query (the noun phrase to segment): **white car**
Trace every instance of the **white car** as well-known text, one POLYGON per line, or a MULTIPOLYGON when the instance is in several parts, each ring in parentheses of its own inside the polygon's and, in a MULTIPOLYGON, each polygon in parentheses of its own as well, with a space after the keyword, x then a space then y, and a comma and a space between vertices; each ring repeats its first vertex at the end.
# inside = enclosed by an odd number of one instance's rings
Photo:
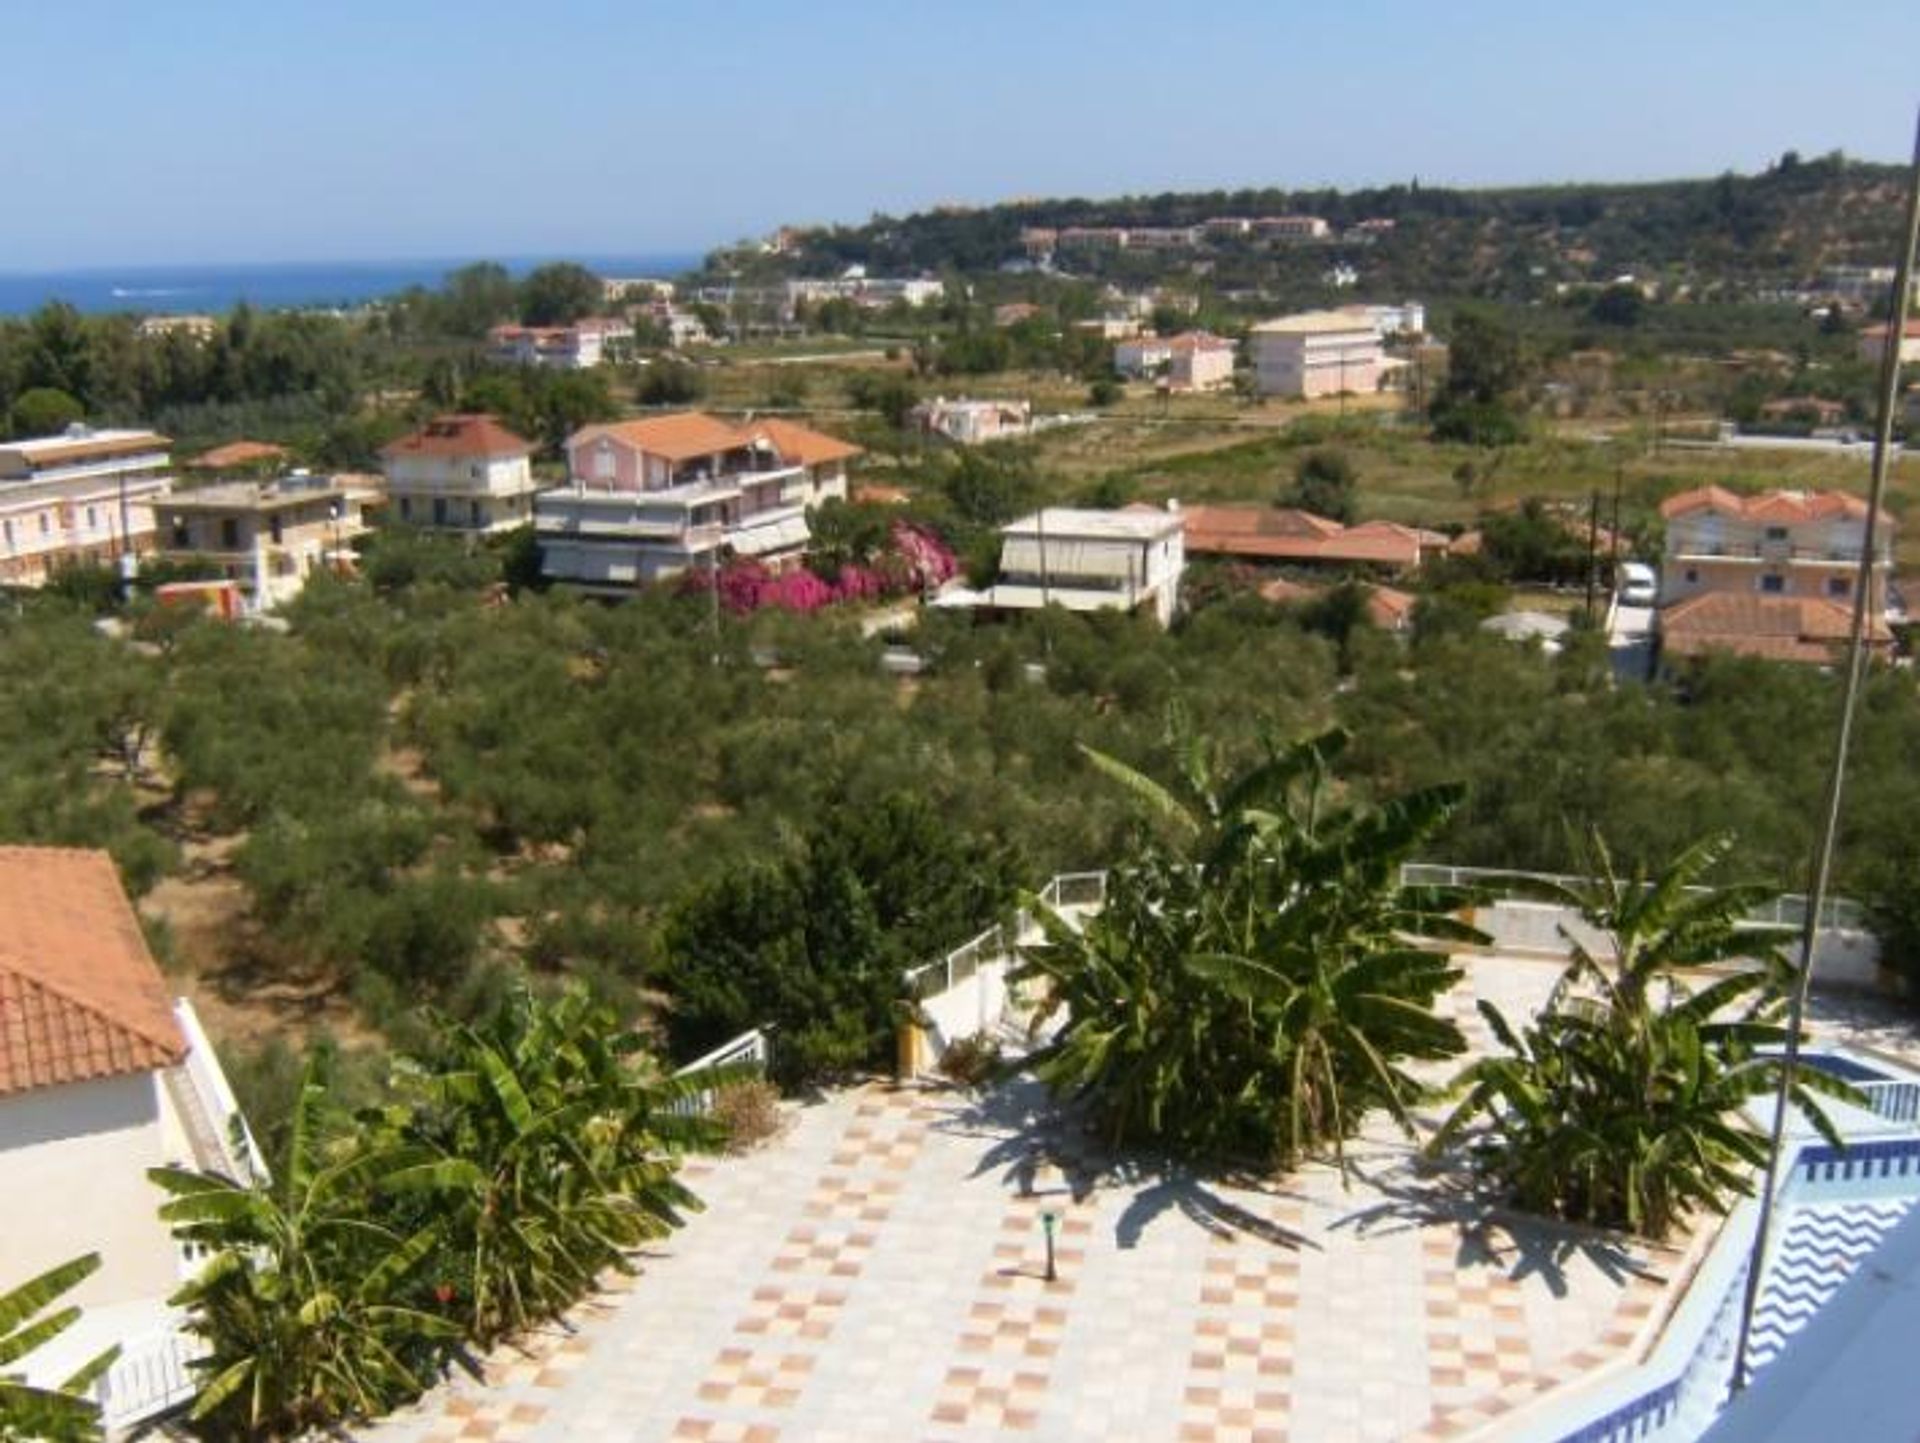
POLYGON ((1644 563, 1630 561, 1619 564, 1616 585, 1621 605, 1644 607, 1655 605, 1657 597, 1657 577, 1652 567, 1644 563))

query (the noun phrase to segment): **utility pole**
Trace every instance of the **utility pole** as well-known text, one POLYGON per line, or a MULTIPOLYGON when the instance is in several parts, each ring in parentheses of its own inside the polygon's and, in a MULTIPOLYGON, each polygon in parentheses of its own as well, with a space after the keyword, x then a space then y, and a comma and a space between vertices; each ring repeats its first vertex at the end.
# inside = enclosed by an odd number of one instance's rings
POLYGON ((1597 521, 1599 505, 1599 490, 1595 487, 1590 493, 1589 529, 1588 538, 1588 560, 1586 586, 1586 615, 1589 626, 1593 623, 1597 574, 1597 521))
POLYGON ((1917 114, 1902 248, 1898 259, 1888 344, 1881 358, 1878 414, 1869 493, 1852 607, 1847 667, 1824 806, 1823 830, 1809 868, 1810 880, 1799 942, 1798 972, 1789 1001, 1785 1042, 1776 1088, 1767 1167, 1759 1198, 1759 1215, 1748 1263, 1731 1383, 1735 1395, 1746 1387, 1751 1330, 1766 1262, 1785 1138, 1785 1119, 1800 1064, 1801 1034, 1812 978, 1814 950, 1837 841, 1852 728, 1866 659, 1867 615, 1879 546, 1878 526, 1888 477, 1893 419, 1900 379, 1899 343, 1909 313, 1917 241, 1920 237, 1920 118, 1917 114))
POLYGON ((1616 585, 1618 584, 1621 533, 1620 528, 1620 513, 1624 464, 1616 461, 1611 517, 1611 544, 1610 549, 1612 569, 1616 585))

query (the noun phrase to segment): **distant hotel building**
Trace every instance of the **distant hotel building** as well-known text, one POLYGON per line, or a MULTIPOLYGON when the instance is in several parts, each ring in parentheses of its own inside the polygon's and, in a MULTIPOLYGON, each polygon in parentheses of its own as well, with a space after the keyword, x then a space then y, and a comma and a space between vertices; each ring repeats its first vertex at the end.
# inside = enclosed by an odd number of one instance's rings
POLYGON ((1386 365, 1380 335, 1371 319, 1361 312, 1325 310, 1284 317, 1258 324, 1251 329, 1250 344, 1257 388, 1261 395, 1310 399, 1344 393, 1368 394, 1377 390, 1386 365))
POLYGON ((106 565, 148 553, 155 543, 152 503, 169 491, 169 438, 147 430, 95 430, 77 424, 60 436, 0 443, 0 583, 39 587, 60 567, 79 564, 106 565))
POLYGON ((620 351, 634 340, 634 329, 627 321, 610 318, 585 318, 571 325, 557 327, 497 326, 488 333, 490 358, 503 363, 541 366, 556 369, 590 369, 620 357, 620 351))

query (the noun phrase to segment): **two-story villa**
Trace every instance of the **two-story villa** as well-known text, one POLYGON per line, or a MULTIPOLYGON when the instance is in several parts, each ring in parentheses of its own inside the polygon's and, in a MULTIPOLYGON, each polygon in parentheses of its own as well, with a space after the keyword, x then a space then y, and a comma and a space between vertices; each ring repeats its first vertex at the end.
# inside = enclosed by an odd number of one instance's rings
POLYGON ((523 526, 532 520, 534 496, 539 487, 530 470, 532 445, 485 414, 452 414, 435 417, 424 426, 381 450, 389 506, 388 519, 408 526, 473 535, 490 534, 523 526))
POLYGON ((728 555, 752 557, 776 569, 797 563, 810 539, 805 509, 817 500, 846 495, 845 463, 858 449, 790 422, 735 423, 691 412, 583 428, 567 441, 570 481, 535 498, 535 517, 545 575, 560 583, 613 592, 719 563, 728 555))
POLYGON ((170 489, 169 438, 147 430, 96 430, 77 424, 58 436, 0 443, 0 583, 39 587, 60 567, 79 564, 126 564, 154 549, 153 503, 170 489))
MULTIPOLYGON (((1829 661, 1848 632, 1869 511, 1864 500, 1847 493, 1779 490, 1745 496, 1712 485, 1671 496, 1660 508, 1667 528, 1659 588, 1662 649, 1669 657, 1719 649, 1791 660, 1829 661)), ((1893 550, 1894 520, 1883 511, 1878 519, 1867 606, 1870 642, 1883 646, 1889 639, 1884 617, 1893 550)))
POLYGON ((228 481, 171 495, 160 508, 160 555, 173 560, 211 563, 239 588, 246 610, 257 615, 294 598, 314 572, 323 568, 350 569, 354 563, 350 541, 369 530, 365 509, 379 497, 372 478, 313 476, 297 472, 272 482, 228 481))
POLYGON ((169 1165, 214 1169, 244 1182, 265 1171, 214 1053, 187 1001, 172 1002, 109 856, 101 851, 0 846, 0 1178, 1 1288, 15 1286, 61 1263, 97 1251, 102 1264, 68 1299, 83 1309, 77 1323, 20 1361, 29 1381, 50 1387, 113 1344, 122 1352, 94 1389, 109 1430, 117 1432, 186 1401, 198 1387, 188 1363, 203 1350, 167 1301, 194 1266, 157 1215, 162 1198, 145 1175, 148 1168, 169 1165))
POLYGON ((1004 526, 999 575, 994 585, 977 593, 955 586, 943 592, 935 605, 993 611, 1033 610, 1056 605, 1075 611, 1119 611, 1149 613, 1165 627, 1177 612, 1185 563, 1184 520, 1175 501, 1165 509, 1139 504, 1116 510, 1050 507, 1004 526))

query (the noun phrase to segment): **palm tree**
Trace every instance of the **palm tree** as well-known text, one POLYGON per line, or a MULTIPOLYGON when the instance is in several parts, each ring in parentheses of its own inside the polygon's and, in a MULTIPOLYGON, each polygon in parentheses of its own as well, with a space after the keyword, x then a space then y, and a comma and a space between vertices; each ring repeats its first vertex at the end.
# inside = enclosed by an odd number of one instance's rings
MULTIPOLYGON (((1753 927, 1745 921, 1769 892, 1764 886, 1703 886, 1732 849, 1730 837, 1697 842, 1655 876, 1621 876, 1598 838, 1592 848, 1597 880, 1583 887, 1534 889, 1572 908, 1611 944, 1599 953, 1570 937, 1571 958, 1540 1016, 1521 1031, 1485 1000, 1478 1006, 1508 1053, 1469 1064, 1455 1083, 1465 1094, 1429 1145, 1438 1154, 1474 1131, 1471 1157, 1523 1207, 1585 1223, 1626 1228, 1659 1239, 1695 1209, 1722 1210, 1730 1196, 1750 1191, 1752 1170, 1765 1162, 1768 1137, 1745 1118, 1746 1103, 1775 1092, 1780 1062, 1769 1049, 1785 1044, 1786 1032, 1778 1023, 1794 972, 1780 952, 1786 929, 1753 927), (1739 970, 1695 986, 1686 972, 1738 964, 1739 970)), ((1813 1093, 1859 1101, 1854 1090, 1821 1072, 1806 1071, 1794 1088, 1793 1103, 1830 1142, 1840 1141, 1813 1093)))
MULTIPOLYGON (((34 1386, 15 1373, 0 1373, 0 1443, 81 1443, 101 1437, 100 1409, 86 1394, 118 1357, 117 1345, 98 1354, 54 1388, 34 1386)), ((0 1294, 0 1368, 9 1368, 70 1327, 80 1317, 80 1309, 72 1304, 40 1317, 46 1307, 100 1268, 100 1254, 90 1253, 69 1261, 0 1294)))
POLYGON ((174 1168, 151 1169, 149 1177, 171 1196, 160 1210, 179 1240, 210 1255, 201 1270, 173 1299, 191 1311, 191 1326, 209 1345, 203 1383, 189 1415, 215 1437, 286 1439, 348 1419, 370 1419, 422 1390, 461 1333, 456 1322, 427 1310, 410 1292, 411 1281, 438 1241, 434 1223, 402 1235, 380 1217, 374 1198, 385 1177, 419 1160, 416 1153, 394 1146, 370 1146, 362 1136, 327 1134, 324 1091, 309 1068, 272 1181, 241 1184, 222 1174, 174 1168))
POLYGON ((1112 1144, 1149 1144, 1211 1159, 1290 1165, 1325 1145, 1337 1155, 1368 1114, 1384 1108, 1406 1128, 1422 1089, 1400 1064, 1457 1055, 1465 1046, 1457 1027, 1433 1013, 1433 1002, 1460 974, 1421 943, 1483 940, 1455 914, 1470 900, 1459 890, 1404 888, 1400 865, 1458 806, 1457 790, 1437 787, 1372 810, 1345 805, 1335 798, 1328 765, 1346 739, 1333 732, 1289 747, 1270 746, 1262 763, 1225 780, 1201 744, 1178 747, 1189 800, 1112 758, 1088 751, 1094 765, 1141 797, 1172 834, 1174 845, 1146 840, 1110 878, 1107 905, 1082 928, 1037 905, 1046 940, 1016 967, 1015 982, 1039 983, 1047 999, 1040 1018, 1065 1014, 1060 1033, 1031 1059, 1036 1074, 1058 1091, 1087 1100, 1112 1144))
POLYGON ((450 1025, 441 1054, 407 1080, 415 1104, 404 1125, 405 1138, 419 1146, 416 1158, 382 1180, 391 1193, 413 1196, 422 1220, 435 1217, 453 1245, 440 1267, 462 1274, 466 1329, 483 1344, 559 1313, 588 1292, 604 1269, 625 1269, 627 1251, 668 1233, 701 1204, 675 1177, 680 1153, 717 1147, 723 1139, 717 1126, 673 1105, 715 1085, 716 1078, 666 1079, 610 1011, 574 988, 546 1003, 521 990, 484 1025, 450 1025))

